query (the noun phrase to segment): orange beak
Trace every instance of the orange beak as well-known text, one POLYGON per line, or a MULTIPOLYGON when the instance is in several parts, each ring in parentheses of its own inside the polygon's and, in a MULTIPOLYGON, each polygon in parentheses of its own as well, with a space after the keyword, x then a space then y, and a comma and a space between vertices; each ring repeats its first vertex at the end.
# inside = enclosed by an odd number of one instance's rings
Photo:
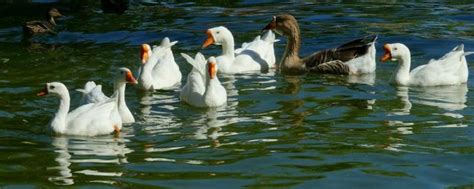
POLYGON ((130 71, 128 73, 127 71, 126 77, 126 81, 131 84, 138 84, 138 82, 130 71))
POLYGON ((144 64, 148 61, 149 57, 149 52, 150 48, 149 45, 145 44, 142 44, 140 52, 140 56, 142 61, 142 64, 144 64))
POLYGON ((202 48, 205 48, 215 43, 215 41, 210 30, 208 29, 206 32, 207 38, 204 42, 202 46, 202 48))
POLYGON ((44 96, 48 94, 47 85, 45 85, 45 86, 41 91, 37 93, 37 96, 44 96))
POLYGON ((385 62, 392 59, 391 52, 390 48, 389 48, 388 44, 385 44, 383 47, 383 48, 385 52, 381 59, 382 62, 385 62))
POLYGON ((216 63, 212 62, 209 62, 208 71, 210 78, 210 79, 214 79, 214 78, 216 75, 217 70, 216 67, 216 63))
POLYGON ((274 16, 272 20, 268 25, 267 23, 267 26, 262 29, 262 32, 268 30, 272 30, 276 29, 276 17, 274 16))

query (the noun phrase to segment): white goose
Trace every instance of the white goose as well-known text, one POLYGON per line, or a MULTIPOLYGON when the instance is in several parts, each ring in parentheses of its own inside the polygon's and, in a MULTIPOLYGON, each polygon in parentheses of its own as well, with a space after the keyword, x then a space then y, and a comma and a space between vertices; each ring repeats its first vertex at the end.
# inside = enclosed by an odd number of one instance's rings
POLYGON ((234 50, 234 39, 232 34, 225 26, 221 26, 217 27, 211 28, 206 31, 207 37, 202 47, 205 48, 213 44, 222 46, 223 53, 215 59, 219 65, 219 72, 231 74, 234 73, 239 73, 259 71, 268 71, 269 68, 275 68, 274 42, 276 42, 274 33, 271 31, 267 31, 262 37, 258 36, 251 42, 247 43, 243 43, 241 48, 234 50))
POLYGON ((451 51, 439 59, 438 60, 432 59, 427 64, 419 66, 410 72, 411 59, 410 50, 404 44, 398 43, 386 44, 384 46, 385 53, 382 58, 382 62, 389 60, 395 61, 398 60, 398 66, 393 77, 393 82, 399 85, 424 86, 456 85, 467 82, 468 76, 468 69, 465 56, 473 53, 470 52, 464 53, 464 45, 462 44, 456 47, 451 51))
POLYGON ((186 54, 182 53, 181 55, 193 66, 193 69, 188 76, 188 79, 180 94, 181 101, 184 101, 193 106, 200 107, 217 107, 223 105, 227 102, 227 93, 225 89, 221 84, 217 76, 217 71, 216 58, 212 56, 208 58, 207 65, 203 55, 199 53, 196 56, 194 60, 186 54))
POLYGON ((70 112, 69 113, 70 103, 70 98, 68 90, 65 85, 59 82, 52 82, 46 84, 44 89, 38 93, 38 96, 43 96, 48 94, 52 94, 60 98, 60 103, 59 108, 53 119, 51 120, 50 125, 54 132, 60 134, 73 135, 92 136, 109 134, 115 131, 116 132, 120 131, 122 127, 122 122, 118 111, 117 102, 118 98, 112 98, 100 103, 91 103, 81 106, 70 112))
POLYGON ((186 82, 182 89, 180 93, 180 99, 185 102, 191 102, 191 101, 195 102, 199 101, 201 97, 204 93, 206 89, 205 82, 206 78, 202 73, 206 72, 205 71, 206 64, 206 60, 204 56, 200 53, 197 53, 194 60, 186 54, 185 53, 181 53, 181 55, 186 59, 190 59, 186 61, 192 65, 192 69, 190 73, 188 74, 186 82))
MULTIPOLYGON (((135 122, 134 116, 129 109, 125 101, 125 93, 126 83, 137 84, 137 80, 134 77, 131 71, 127 68, 122 67, 118 69, 114 79, 114 95, 116 95, 118 99, 117 103, 119 112, 121 117, 124 124, 131 123, 135 122)), ((76 89, 83 93, 81 104, 96 103, 100 103, 105 101, 109 99, 102 91, 102 85, 97 85, 92 81, 90 81, 85 84, 84 89, 76 89)))
POLYGON ((168 89, 178 85, 181 81, 182 76, 178 65, 176 64, 171 47, 179 41, 170 42, 169 38, 165 37, 162 41, 160 46, 156 46, 152 49, 148 44, 143 44, 141 48, 141 54, 142 64, 139 69, 139 74, 138 79, 139 83, 139 87, 144 90, 153 90, 168 89))
POLYGON ((76 91, 78 91, 82 93, 81 102, 80 100, 80 105, 88 104, 89 103, 93 103, 102 102, 108 99, 109 99, 102 91, 102 85, 95 85, 97 84, 93 81, 88 81, 84 86, 84 88, 82 89, 76 89, 76 91))

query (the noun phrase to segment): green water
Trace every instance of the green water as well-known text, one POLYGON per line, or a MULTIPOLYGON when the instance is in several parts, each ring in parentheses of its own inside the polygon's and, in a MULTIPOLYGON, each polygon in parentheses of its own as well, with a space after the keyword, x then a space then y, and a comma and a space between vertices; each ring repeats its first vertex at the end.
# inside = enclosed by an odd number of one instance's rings
MULTIPOLYGON (((68 185, 83 187, 229 188, 419 188, 474 187, 474 116, 472 86, 472 75, 466 85, 449 87, 417 88, 396 87, 389 84, 389 78, 396 67, 395 63, 377 63, 377 74, 358 77, 322 75, 284 76, 272 71, 264 74, 218 75, 229 95, 227 106, 215 109, 194 108, 180 102, 178 90, 140 93, 132 85, 127 88, 127 103, 139 122, 124 127, 120 136, 106 136, 89 138, 62 136, 56 136, 49 131, 47 125, 59 105, 56 98, 35 96, 46 82, 63 81, 71 90, 82 87, 86 81, 93 80, 102 84, 107 95, 112 93, 112 76, 116 68, 125 66, 137 72, 139 64, 139 44, 146 43, 158 44, 164 36, 180 42, 173 47, 176 60, 185 75, 191 68, 178 53, 196 54, 206 37, 203 31, 208 28, 223 25, 232 30, 237 45, 253 39, 275 14, 290 13, 298 18, 302 32, 302 54, 308 54, 316 50, 338 46, 342 43, 367 34, 379 34, 377 49, 380 58, 383 43, 402 42, 411 48, 414 66, 426 63, 432 58, 439 58, 458 44, 464 43, 467 51, 474 51, 474 3, 456 1, 421 3, 385 3, 381 2, 323 3, 303 2, 239 1, 211 3, 207 1, 184 2, 180 1, 133 3, 123 15, 102 13, 99 2, 63 3, 56 5, 66 16, 58 21, 58 36, 35 36, 29 42, 22 40, 21 22, 39 18, 50 4, 19 3, 0 5, 0 149, 0 186, 21 187, 54 187, 68 185)), ((277 62, 282 54, 286 40, 280 37, 282 41, 275 44, 277 62)), ((220 48, 214 47, 201 51, 207 56, 220 54, 220 48)), ((71 91, 73 107, 79 102, 79 93, 71 91)), ((474 62, 473 57, 467 57, 468 62, 474 62)))

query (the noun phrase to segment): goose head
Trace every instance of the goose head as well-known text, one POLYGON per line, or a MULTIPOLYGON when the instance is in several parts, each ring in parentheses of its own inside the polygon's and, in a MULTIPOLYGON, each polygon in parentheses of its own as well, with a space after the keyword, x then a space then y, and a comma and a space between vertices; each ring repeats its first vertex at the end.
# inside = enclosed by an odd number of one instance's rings
POLYGON ((223 26, 218 26, 220 27, 209 28, 211 29, 206 30, 207 39, 204 42, 202 46, 202 48, 205 48, 213 44, 216 45, 221 45, 229 41, 229 40, 233 40, 233 38, 232 34, 227 28, 223 26))
POLYGON ((68 94, 68 92, 67 88, 63 83, 57 82, 53 82, 49 83, 46 83, 44 88, 38 94, 37 92, 37 96, 44 96, 50 94, 55 95, 53 96, 58 96, 58 97, 63 95, 68 94))
POLYGON ((409 57, 410 52, 408 48, 408 47, 403 44, 399 43, 395 43, 391 44, 385 44, 383 47, 384 51, 384 55, 381 57, 381 61, 384 62, 389 61, 387 60, 393 61, 397 61, 398 59, 402 59, 406 57, 408 55, 409 57))
POLYGON ((216 78, 217 70, 217 66, 216 62, 217 62, 216 58, 214 56, 210 56, 212 57, 209 57, 208 62, 208 67, 207 65, 209 77, 211 80, 215 78, 216 78))
POLYGON ((272 30, 276 33, 280 35, 290 36, 291 35, 296 32, 299 32, 299 27, 297 23, 297 20, 292 15, 286 14, 282 14, 284 15, 273 16, 272 21, 263 28, 262 31, 268 30, 272 30))
POLYGON ((122 67, 123 68, 119 68, 116 74, 115 79, 116 83, 125 83, 134 84, 138 84, 138 82, 135 77, 134 77, 132 73, 128 68, 122 67))
POLYGON ((143 64, 147 63, 147 62, 150 57, 152 53, 152 51, 150 45, 146 44, 143 44, 141 45, 140 56, 142 63, 143 64))

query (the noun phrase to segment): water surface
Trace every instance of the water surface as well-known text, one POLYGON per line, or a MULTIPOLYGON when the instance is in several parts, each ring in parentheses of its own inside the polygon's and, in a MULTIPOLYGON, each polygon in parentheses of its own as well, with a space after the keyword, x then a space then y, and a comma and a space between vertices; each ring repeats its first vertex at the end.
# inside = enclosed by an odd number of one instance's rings
MULTIPOLYGON (((120 136, 83 137, 57 136, 49 132, 47 125, 58 105, 57 99, 50 97, 35 97, 45 82, 63 81, 71 90, 82 87, 86 81, 93 80, 102 84, 107 95, 112 93, 112 76, 116 68, 124 66, 136 71, 139 65, 139 44, 146 43, 158 44, 164 36, 180 42, 173 47, 176 60, 185 75, 191 68, 178 53, 196 54, 206 36, 203 31, 210 27, 224 25, 232 31, 237 45, 253 39, 275 14, 290 13, 298 18, 302 34, 302 54, 307 55, 316 50, 334 47, 352 39, 369 34, 379 34, 377 49, 379 58, 383 43, 404 42, 412 51, 413 66, 424 64, 432 58, 437 58, 463 42, 467 51, 474 50, 474 4, 466 4, 455 1, 423 3, 337 3, 250 1, 221 1, 215 4, 204 1, 176 1, 162 2, 148 1, 134 4, 122 15, 103 13, 98 2, 72 3, 60 3, 56 5, 67 16, 58 21, 59 34, 55 36, 37 36, 28 41, 22 40, 21 23, 39 17, 50 4, 20 3, 0 5, 4 15, 0 19, 0 186, 37 187, 51 187, 67 185, 87 187, 139 187, 152 186, 168 188, 266 188, 281 187, 310 188, 314 187, 329 188, 425 188, 474 187, 474 116, 471 74, 467 84, 459 86, 423 88, 399 87, 388 84, 397 63, 377 63, 377 73, 372 75, 353 76, 315 75, 285 76, 272 71, 260 74, 218 75, 229 95, 227 106, 214 109, 194 108, 179 101, 179 90, 139 93, 133 85, 127 88, 127 102, 138 121, 125 127, 120 136)), ((277 60, 281 57, 286 40, 280 37, 281 41, 275 44, 277 60)), ((201 51, 207 56, 220 54, 220 48, 214 47, 201 51)), ((79 101, 79 92, 71 92, 74 107, 79 101)))

